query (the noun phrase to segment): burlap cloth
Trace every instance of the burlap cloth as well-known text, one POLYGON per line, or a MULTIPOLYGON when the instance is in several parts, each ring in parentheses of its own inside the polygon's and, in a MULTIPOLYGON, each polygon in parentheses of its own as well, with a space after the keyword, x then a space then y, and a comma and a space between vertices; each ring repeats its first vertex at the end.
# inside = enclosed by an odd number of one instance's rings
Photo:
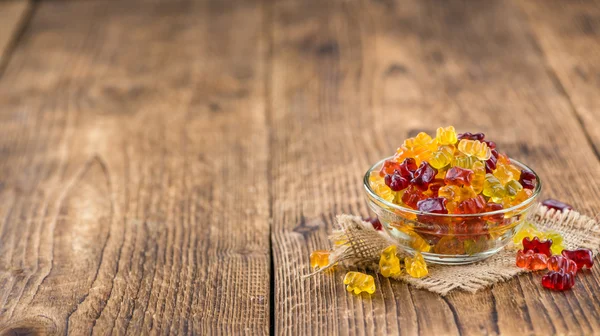
MULTIPOLYGON (((508 246, 495 255, 482 261, 466 265, 451 266, 428 264, 429 274, 423 278, 413 278, 405 274, 393 278, 444 296, 454 290, 462 290, 473 293, 501 281, 507 280, 517 275, 529 271, 516 267, 515 262, 516 253, 514 246, 508 246)), ((343 267, 350 268, 362 267, 377 271, 381 251, 388 246, 397 243, 383 232, 375 230, 370 223, 363 221, 360 217, 342 214, 336 217, 339 228, 334 231, 330 237, 334 247, 330 258, 330 266, 337 264, 343 267), (339 244, 340 240, 345 243, 339 244)), ((574 211, 558 212, 538 204, 529 213, 527 220, 533 223, 541 230, 557 230, 564 238, 564 245, 567 249, 582 248, 589 248, 596 254, 600 247, 600 227, 596 220, 574 211)), ((402 251, 402 247, 398 245, 398 250, 402 251)), ((318 271, 325 271, 329 266, 318 271)))

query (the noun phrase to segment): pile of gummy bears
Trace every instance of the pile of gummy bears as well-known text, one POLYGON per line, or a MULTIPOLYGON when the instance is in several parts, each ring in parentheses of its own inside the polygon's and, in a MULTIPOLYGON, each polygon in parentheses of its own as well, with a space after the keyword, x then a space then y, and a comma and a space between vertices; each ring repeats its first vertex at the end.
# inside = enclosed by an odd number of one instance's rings
MULTIPOLYGON (((552 231, 548 231, 544 232, 540 231, 531 223, 526 223, 523 227, 514 237, 514 243, 522 245, 522 249, 518 250, 516 258, 516 266, 534 271, 549 269, 548 273, 542 277, 542 283, 543 287, 554 290, 567 290, 573 287, 575 283, 575 277, 578 271, 585 267, 589 269, 594 265, 592 250, 582 248, 574 250, 568 250, 564 248, 562 236, 558 232, 552 231)), ((560 201, 549 199, 541 203, 547 207, 559 211, 564 211, 572 208, 571 206, 560 201)))
POLYGON ((405 207, 419 210, 424 212, 446 214, 450 213, 461 214, 469 214, 500 210, 519 204, 530 198, 537 183, 535 174, 528 170, 521 170, 514 166, 506 155, 497 151, 494 141, 485 140, 484 133, 468 133, 457 134, 453 126, 443 128, 438 128, 434 139, 423 131, 413 138, 406 139, 393 157, 385 161, 380 171, 371 174, 369 178, 372 190, 383 199, 405 207))

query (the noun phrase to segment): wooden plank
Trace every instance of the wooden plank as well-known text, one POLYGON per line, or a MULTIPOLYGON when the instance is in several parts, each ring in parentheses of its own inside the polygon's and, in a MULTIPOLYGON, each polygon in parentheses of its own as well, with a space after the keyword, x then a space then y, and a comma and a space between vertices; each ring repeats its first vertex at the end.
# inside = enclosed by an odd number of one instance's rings
POLYGON ((0 71, 7 61, 11 43, 13 42, 16 34, 24 23, 24 19, 31 8, 29 0, 13 0, 9 1, 0 2, 0 71))
POLYGON ((309 272, 308 257, 311 250, 327 247, 326 235, 332 228, 334 214, 342 212, 367 215, 360 179, 370 164, 393 152, 403 139, 423 130, 432 133, 438 125, 454 124, 462 131, 483 131, 512 156, 528 163, 540 173, 545 183, 545 195, 569 201, 586 213, 594 209, 600 185, 597 180, 600 168, 565 95, 543 64, 544 57, 534 43, 522 12, 510 2, 496 1, 477 2, 415 1, 310 2, 286 1, 275 3, 272 85, 272 166, 273 224, 272 228, 275 280, 275 330, 277 334, 518 334, 591 334, 600 331, 600 303, 593 294, 600 289, 598 271, 582 273, 573 292, 555 293, 541 289, 540 275, 527 275, 495 286, 478 294, 455 293, 446 298, 379 277, 375 280, 378 290, 371 298, 348 295, 341 283, 343 270, 302 281, 301 276, 309 272))
POLYGON ((264 80, 266 43, 263 33, 262 7, 243 1, 199 1, 191 3, 147 4, 96 1, 70 2, 41 2, 30 26, 22 38, 0 83, 0 147, 2 154, 0 177, 0 334, 39 332, 51 334, 200 334, 223 333, 267 334, 269 330, 269 217, 267 177, 267 141, 264 80))
POLYGON ((600 48, 600 4, 596 1, 575 1, 571 2, 557 1, 542 1, 522 2, 516 1, 526 12, 534 34, 543 53, 549 69, 569 97, 581 124, 595 149, 596 154, 600 159, 600 130, 596 126, 600 121, 600 103, 597 98, 597 93, 600 86, 598 75, 600 68, 598 64, 600 48))

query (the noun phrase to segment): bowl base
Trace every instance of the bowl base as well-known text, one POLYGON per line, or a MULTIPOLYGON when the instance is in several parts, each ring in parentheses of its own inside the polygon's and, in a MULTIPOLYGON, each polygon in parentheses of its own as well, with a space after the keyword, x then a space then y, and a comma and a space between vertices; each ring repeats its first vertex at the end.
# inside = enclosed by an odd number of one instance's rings
POLYGON ((421 252, 426 262, 434 264, 449 265, 462 265, 474 263, 486 259, 500 251, 504 247, 500 247, 495 249, 482 252, 471 255, 445 255, 433 253, 425 252, 421 252))

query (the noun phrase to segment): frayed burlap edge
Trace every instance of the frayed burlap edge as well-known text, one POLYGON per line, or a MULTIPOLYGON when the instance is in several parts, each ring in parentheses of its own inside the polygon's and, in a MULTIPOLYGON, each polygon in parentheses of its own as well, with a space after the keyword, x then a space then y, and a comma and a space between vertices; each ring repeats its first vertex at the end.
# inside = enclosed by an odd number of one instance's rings
MULTIPOLYGON (((528 271, 515 266, 515 247, 509 246, 490 258, 473 264, 452 266, 429 264, 429 275, 423 278, 413 278, 405 274, 394 278, 408 283, 416 287, 428 290, 444 296, 455 290, 461 290, 473 293, 499 282, 507 280, 517 275, 528 271)), ((328 266, 310 275, 326 270, 336 264, 346 268, 364 267, 377 272, 380 252, 388 246, 397 243, 384 232, 375 230, 370 223, 362 221, 361 217, 343 214, 337 217, 338 228, 330 236, 333 247, 328 266)), ((596 254, 600 247, 600 227, 596 220, 574 211, 558 212, 538 204, 529 213, 527 220, 533 223, 541 230, 557 230, 564 238, 564 244, 567 249, 580 248, 589 248, 596 254)), ((401 246, 397 246, 400 255, 406 255, 401 246)))

